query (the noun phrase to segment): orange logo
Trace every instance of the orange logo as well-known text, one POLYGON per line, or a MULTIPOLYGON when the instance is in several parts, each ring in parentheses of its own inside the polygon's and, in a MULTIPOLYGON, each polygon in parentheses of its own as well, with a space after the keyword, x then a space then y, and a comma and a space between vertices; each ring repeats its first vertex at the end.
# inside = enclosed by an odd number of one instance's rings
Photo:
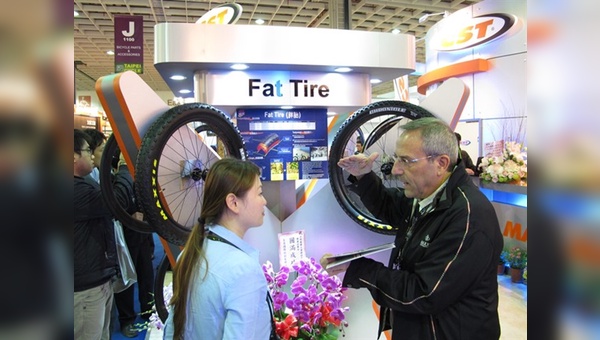
POLYGON ((522 227, 523 226, 519 223, 515 223, 513 226, 513 222, 509 220, 506 223, 503 234, 505 237, 509 237, 518 240, 518 241, 527 242, 527 230, 526 228, 524 232, 521 231, 522 227))
POLYGON ((433 42, 432 47, 439 51, 454 51, 469 48, 489 42, 503 35, 517 22, 517 18, 512 15, 497 13, 499 14, 490 14, 472 18, 466 25, 448 29, 444 27, 441 32, 432 38, 433 42))

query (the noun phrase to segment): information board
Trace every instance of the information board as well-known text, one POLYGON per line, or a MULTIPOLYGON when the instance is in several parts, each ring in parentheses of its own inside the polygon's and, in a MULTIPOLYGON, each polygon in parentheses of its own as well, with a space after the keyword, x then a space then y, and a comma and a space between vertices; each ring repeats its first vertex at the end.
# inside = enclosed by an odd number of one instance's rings
POLYGON ((249 159, 262 168, 261 181, 276 181, 321 178, 327 178, 328 157, 327 136, 327 109, 314 108, 294 109, 285 110, 281 109, 237 109, 237 125, 244 139, 249 159))

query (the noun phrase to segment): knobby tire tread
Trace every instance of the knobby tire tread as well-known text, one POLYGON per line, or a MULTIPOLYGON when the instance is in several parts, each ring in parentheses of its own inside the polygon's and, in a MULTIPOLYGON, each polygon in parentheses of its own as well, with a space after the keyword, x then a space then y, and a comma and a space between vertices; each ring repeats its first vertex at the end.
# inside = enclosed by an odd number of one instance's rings
POLYGON ((179 105, 172 108, 157 118, 144 135, 137 159, 136 170, 136 196, 139 201, 146 220, 158 234, 172 244, 183 246, 191 230, 179 224, 165 209, 164 213, 157 205, 168 206, 161 198, 155 199, 154 192, 158 179, 153 172, 153 160, 159 160, 164 147, 174 132, 189 122, 197 121, 209 125, 224 143, 230 157, 241 159, 246 159, 246 153, 243 139, 237 128, 225 113, 207 104, 199 103, 179 105))
POLYGON ((397 228, 389 225, 378 219, 367 216, 363 213, 347 198, 345 184, 345 176, 342 170, 337 164, 338 160, 344 157, 345 146, 353 135, 355 131, 360 129, 365 123, 374 118, 385 115, 391 115, 402 116, 413 120, 425 117, 434 117, 431 113, 423 108, 407 102, 392 100, 387 101, 382 101, 370 104, 358 110, 353 114, 341 125, 334 138, 331 145, 328 168, 330 183, 335 198, 345 213, 353 220, 363 227, 367 229, 378 233, 392 235, 396 233, 397 228))

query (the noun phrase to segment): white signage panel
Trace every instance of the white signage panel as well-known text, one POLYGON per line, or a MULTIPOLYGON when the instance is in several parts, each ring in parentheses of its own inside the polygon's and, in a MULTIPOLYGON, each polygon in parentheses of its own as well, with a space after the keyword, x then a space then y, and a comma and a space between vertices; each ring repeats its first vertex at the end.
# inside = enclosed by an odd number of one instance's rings
POLYGON ((211 105, 220 106, 251 106, 255 105, 266 106, 275 106, 290 105, 298 107, 364 106, 370 102, 371 90, 368 74, 313 73, 305 72, 275 71, 252 72, 240 71, 232 71, 230 72, 209 72, 206 76, 206 99, 211 105))

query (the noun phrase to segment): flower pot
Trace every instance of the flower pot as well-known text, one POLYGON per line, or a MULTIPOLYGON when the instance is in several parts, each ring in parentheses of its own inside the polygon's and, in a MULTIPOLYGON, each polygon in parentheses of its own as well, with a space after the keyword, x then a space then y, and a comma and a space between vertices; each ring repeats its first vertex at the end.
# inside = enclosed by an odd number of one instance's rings
POLYGON ((516 283, 521 283, 523 279, 523 273, 524 269, 510 268, 510 270, 511 282, 516 283))
POLYGON ((498 264, 497 270, 497 274, 500 275, 504 275, 505 273, 505 265, 503 264, 498 264))

